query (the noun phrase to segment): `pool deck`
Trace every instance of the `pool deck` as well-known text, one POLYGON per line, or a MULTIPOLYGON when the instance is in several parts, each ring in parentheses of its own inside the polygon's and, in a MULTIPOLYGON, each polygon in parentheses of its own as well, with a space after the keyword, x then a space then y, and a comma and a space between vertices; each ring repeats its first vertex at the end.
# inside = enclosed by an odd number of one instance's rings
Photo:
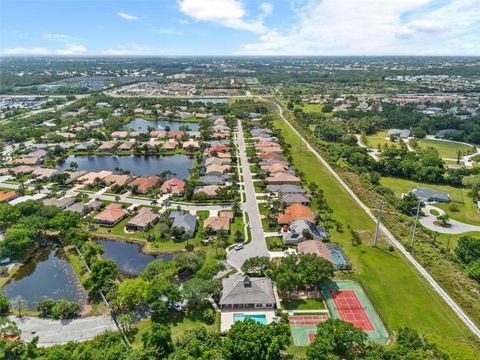
POLYGON ((267 320, 267 324, 270 324, 275 316, 275 311, 272 309, 222 309, 221 314, 221 332, 225 332, 230 329, 234 322, 234 314, 255 315, 265 315, 267 320))

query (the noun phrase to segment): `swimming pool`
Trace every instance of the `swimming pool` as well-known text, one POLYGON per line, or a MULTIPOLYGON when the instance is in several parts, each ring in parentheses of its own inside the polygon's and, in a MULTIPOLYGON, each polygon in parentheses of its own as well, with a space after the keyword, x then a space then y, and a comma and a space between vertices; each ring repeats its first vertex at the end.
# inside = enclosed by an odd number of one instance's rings
POLYGON ((233 317, 233 322, 242 321, 247 318, 249 318, 257 322, 262 324, 267 325, 267 319, 265 314, 234 314, 233 317))
POLYGON ((339 265, 343 265, 346 263, 342 255, 339 251, 333 249, 330 251, 333 261, 334 259, 335 264, 339 265))

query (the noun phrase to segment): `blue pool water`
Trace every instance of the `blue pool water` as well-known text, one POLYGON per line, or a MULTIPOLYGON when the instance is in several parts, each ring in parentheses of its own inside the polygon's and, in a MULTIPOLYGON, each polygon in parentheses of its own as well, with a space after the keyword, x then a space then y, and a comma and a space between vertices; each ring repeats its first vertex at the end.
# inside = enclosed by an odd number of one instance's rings
POLYGON ((342 255, 337 251, 332 249, 330 252, 331 252, 332 259, 334 260, 335 264, 340 265, 341 265, 345 264, 345 260, 344 260, 342 255))
POLYGON ((267 320, 266 315, 262 314, 256 315, 235 314, 234 313, 233 318, 234 323, 238 321, 242 321, 247 318, 249 318, 253 320, 262 324, 267 325, 267 320))

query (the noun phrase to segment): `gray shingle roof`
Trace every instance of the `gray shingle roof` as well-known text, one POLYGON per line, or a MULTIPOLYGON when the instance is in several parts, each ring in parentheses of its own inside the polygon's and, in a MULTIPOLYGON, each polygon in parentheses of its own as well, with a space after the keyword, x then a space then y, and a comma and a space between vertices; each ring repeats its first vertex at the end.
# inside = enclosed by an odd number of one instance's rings
POLYGON ((268 277, 253 278, 239 274, 235 274, 228 278, 222 280, 222 293, 220 301, 221 305, 259 304, 275 304, 275 297, 273 287, 273 282, 268 277))

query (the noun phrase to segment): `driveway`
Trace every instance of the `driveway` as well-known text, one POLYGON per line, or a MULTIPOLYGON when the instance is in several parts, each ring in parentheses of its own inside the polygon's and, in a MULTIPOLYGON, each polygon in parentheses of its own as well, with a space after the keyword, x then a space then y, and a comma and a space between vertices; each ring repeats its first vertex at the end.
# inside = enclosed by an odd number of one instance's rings
POLYGON ((437 207, 430 205, 426 205, 423 211, 426 215, 419 219, 420 223, 425 227, 431 230, 439 233, 448 234, 460 234, 468 232, 480 232, 480 226, 473 225, 464 223, 454 220, 449 220, 450 227, 445 227, 434 224, 437 220, 437 216, 431 214, 429 210, 436 210, 439 214, 444 215, 445 211, 437 207))
POLYGON ((77 341, 77 342, 89 340, 102 333, 109 330, 116 330, 115 324, 110 316, 98 316, 68 320, 57 320, 43 319, 36 317, 25 316, 21 318, 10 316, 10 319, 17 323, 18 327, 22 330, 21 338, 25 341, 31 341, 35 335, 39 337, 38 345, 43 347, 63 344, 72 341, 77 341))
POLYGON ((253 182, 249 164, 246 152, 245 140, 243 134, 242 125, 240 121, 238 121, 237 138, 237 143, 239 151, 239 155, 244 181, 245 195, 246 199, 241 208, 248 214, 251 233, 251 242, 244 247, 243 249, 238 251, 232 250, 227 254, 227 261, 235 268, 240 269, 242 265, 247 259, 258 256, 263 256, 270 257, 265 241, 264 232, 262 225, 253 182))

